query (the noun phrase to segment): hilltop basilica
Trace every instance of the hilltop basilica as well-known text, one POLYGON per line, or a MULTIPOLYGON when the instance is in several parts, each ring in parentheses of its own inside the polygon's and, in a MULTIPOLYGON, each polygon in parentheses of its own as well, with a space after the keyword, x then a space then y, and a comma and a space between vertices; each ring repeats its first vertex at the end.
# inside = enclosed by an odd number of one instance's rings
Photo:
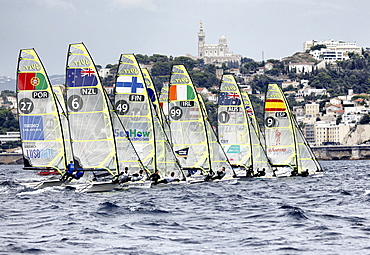
POLYGON ((226 38, 222 35, 219 39, 219 44, 205 44, 205 34, 202 26, 202 22, 200 22, 200 29, 198 33, 198 58, 203 59, 205 64, 215 64, 221 66, 223 62, 232 63, 236 63, 240 64, 242 55, 234 55, 233 52, 230 52, 228 47, 226 38))

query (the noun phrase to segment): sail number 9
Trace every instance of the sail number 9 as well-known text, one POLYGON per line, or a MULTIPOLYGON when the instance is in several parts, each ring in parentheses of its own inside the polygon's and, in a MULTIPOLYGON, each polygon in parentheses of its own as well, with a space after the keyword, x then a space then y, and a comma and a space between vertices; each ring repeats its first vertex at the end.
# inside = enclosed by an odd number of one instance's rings
POLYGON ((83 106, 83 101, 81 97, 77 95, 73 95, 71 96, 70 96, 67 102, 67 104, 70 110, 76 112, 81 110, 83 106))
POLYGON ((276 126, 276 121, 274 117, 268 117, 265 119, 265 123, 266 127, 272 127, 276 126))
POLYGON ((127 101, 123 100, 119 100, 115 105, 116 112, 120 115, 122 115, 126 114, 129 110, 129 105, 127 101))
POLYGON ((33 103, 30 99, 26 98, 24 98, 19 101, 19 109, 22 113, 27 114, 31 113, 32 112, 34 108, 34 104, 33 103))
POLYGON ((175 106, 171 108, 169 112, 170 117, 175 120, 177 120, 181 119, 181 118, 183 114, 182 110, 179 106, 175 106))

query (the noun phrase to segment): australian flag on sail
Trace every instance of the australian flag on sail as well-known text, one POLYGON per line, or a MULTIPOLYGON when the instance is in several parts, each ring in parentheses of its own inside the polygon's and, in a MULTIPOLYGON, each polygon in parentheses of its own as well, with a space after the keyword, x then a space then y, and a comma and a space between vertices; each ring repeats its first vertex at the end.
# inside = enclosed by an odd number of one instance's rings
POLYGON ((120 76, 117 78, 116 87, 116 92, 119 93, 136 93, 140 94, 144 93, 144 89, 143 82, 138 77, 124 76, 120 76))
POLYGON ((189 147, 187 147, 176 151, 175 152, 178 157, 187 159, 188 155, 189 147))
POLYGON ((94 70, 90 68, 78 68, 74 69, 68 69, 67 72, 67 86, 70 87, 93 86, 95 86, 98 84, 98 80, 96 74, 94 70))
POLYGON ((220 92, 219 97, 218 105, 241 105, 241 102, 239 94, 232 92, 231 93, 227 92, 220 92))

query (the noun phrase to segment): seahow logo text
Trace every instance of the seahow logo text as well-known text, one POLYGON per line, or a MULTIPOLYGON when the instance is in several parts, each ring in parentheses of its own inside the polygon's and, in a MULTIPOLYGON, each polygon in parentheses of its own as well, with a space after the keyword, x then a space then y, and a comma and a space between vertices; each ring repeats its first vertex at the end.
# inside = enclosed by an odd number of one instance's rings
POLYGON ((114 136, 117 137, 128 137, 133 141, 149 141, 150 135, 150 131, 140 131, 136 129, 130 129, 130 130, 125 132, 118 129, 115 129, 114 132, 114 136))

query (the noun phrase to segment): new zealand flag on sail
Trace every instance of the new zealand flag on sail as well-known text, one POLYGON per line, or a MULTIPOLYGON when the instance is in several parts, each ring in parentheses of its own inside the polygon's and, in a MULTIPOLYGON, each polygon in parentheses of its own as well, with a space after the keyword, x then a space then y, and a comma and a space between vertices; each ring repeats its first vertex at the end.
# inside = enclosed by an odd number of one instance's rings
POLYGON ((219 97, 218 105, 241 105, 241 102, 240 97, 237 93, 231 92, 232 93, 224 92, 220 92, 219 97))
POLYGON ((67 86, 70 87, 93 86, 95 86, 98 84, 98 80, 96 74, 94 70, 90 68, 78 68, 74 69, 68 69, 67 72, 67 86))

